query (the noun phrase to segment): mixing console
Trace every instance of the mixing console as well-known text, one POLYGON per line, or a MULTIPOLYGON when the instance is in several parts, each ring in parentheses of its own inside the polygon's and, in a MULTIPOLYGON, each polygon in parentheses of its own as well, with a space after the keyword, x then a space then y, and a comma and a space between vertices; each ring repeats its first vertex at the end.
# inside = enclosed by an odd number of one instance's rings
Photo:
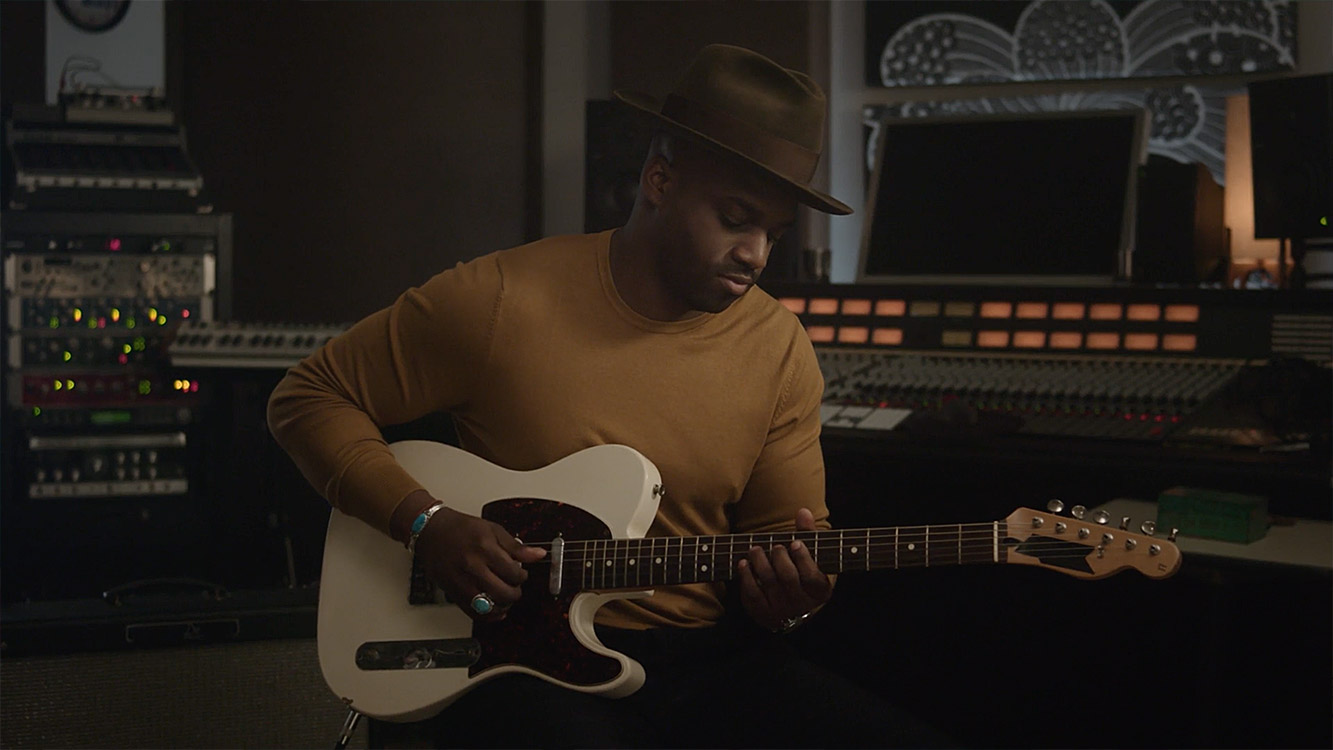
POLYGON ((1020 433, 1150 440, 1161 439, 1190 412, 1222 390, 1240 371, 1242 364, 1236 361, 1169 358, 1036 357, 998 354, 898 352, 824 348, 817 353, 826 382, 824 420, 827 426, 891 430, 908 410, 940 409, 953 400, 973 410, 1015 417, 1014 428, 1020 433))

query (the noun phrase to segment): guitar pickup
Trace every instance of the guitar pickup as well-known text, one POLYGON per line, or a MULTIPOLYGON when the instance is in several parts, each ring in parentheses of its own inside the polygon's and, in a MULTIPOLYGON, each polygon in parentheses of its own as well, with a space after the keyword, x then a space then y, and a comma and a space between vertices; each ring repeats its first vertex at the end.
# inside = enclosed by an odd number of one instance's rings
POLYGON ((355 663, 359 669, 368 671, 453 668, 468 667, 478 661, 481 655, 480 642, 472 638, 365 642, 358 648, 355 655, 355 663))

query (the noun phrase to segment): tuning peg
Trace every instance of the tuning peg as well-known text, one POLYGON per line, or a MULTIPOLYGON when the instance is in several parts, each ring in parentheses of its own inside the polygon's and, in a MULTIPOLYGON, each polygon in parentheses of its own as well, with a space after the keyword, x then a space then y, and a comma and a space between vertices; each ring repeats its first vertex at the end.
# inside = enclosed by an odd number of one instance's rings
POLYGON ((1178 528, 1172 528, 1168 537, 1168 541, 1175 542, 1179 531, 1178 528))
POLYGON ((1047 509, 1053 513, 1060 513, 1064 508, 1064 504, 1059 498, 1052 498, 1047 504, 1047 509))
POLYGON ((1070 510, 1070 514, 1075 518, 1079 520, 1083 520, 1087 513, 1087 508, 1080 504, 1075 504, 1070 510))
POLYGON ((1099 510, 1094 513, 1093 518, 1094 522, 1098 524, 1104 525, 1108 523, 1111 515, 1105 510, 1099 510))
POLYGON ((1126 516, 1121 519, 1119 526, 1119 530, 1127 530, 1129 526, 1131 520, 1129 516, 1126 516))
POLYGON ((1155 532, 1156 528, 1155 522, 1151 520, 1147 520, 1141 524, 1140 529, 1143 534, 1147 536, 1153 536, 1155 532))

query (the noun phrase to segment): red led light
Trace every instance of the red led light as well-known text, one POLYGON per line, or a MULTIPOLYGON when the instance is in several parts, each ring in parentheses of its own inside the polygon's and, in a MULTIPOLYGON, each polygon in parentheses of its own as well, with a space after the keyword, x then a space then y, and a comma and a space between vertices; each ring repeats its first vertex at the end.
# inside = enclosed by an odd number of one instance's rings
POLYGON ((191 393, 197 392, 199 388, 199 385, 197 381, 191 383, 189 389, 191 393))
POLYGON ((120 238, 113 238, 108 241, 107 246, 110 251, 120 251, 122 244, 120 238))
POLYGON ((120 354, 117 359, 119 363, 123 365, 128 363, 128 356, 124 354, 120 354))
POLYGON ((191 313, 188 309, 183 309, 181 315, 182 313, 182 318, 189 318, 191 313))

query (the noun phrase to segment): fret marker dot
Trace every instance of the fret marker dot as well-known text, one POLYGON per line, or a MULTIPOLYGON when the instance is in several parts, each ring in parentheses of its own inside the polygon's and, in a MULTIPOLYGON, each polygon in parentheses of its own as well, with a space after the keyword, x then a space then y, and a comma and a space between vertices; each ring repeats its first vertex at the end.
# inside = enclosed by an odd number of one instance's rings
POLYGON ((850 550, 853 555, 858 554, 858 547, 853 546, 850 550))
POLYGON ((636 564, 636 560, 632 559, 630 559, 627 564, 632 566, 636 564))
POLYGON ((663 560, 661 557, 658 557, 653 561, 657 564, 662 564, 663 560))
POLYGON ((706 544, 701 546, 701 551, 706 552, 708 551, 708 544, 707 546, 706 544))
POLYGON ((589 561, 585 563, 585 567, 590 568, 592 567, 592 563, 593 562, 589 561))
POLYGON ((706 564, 700 566, 700 570, 704 572, 708 571, 708 567, 706 564))
POLYGON ((914 550, 915 548, 915 544, 910 542, 907 546, 908 551, 909 550, 914 550))
POLYGON ((613 561, 612 560, 608 560, 604 563, 607 567, 611 567, 613 565, 613 561))

